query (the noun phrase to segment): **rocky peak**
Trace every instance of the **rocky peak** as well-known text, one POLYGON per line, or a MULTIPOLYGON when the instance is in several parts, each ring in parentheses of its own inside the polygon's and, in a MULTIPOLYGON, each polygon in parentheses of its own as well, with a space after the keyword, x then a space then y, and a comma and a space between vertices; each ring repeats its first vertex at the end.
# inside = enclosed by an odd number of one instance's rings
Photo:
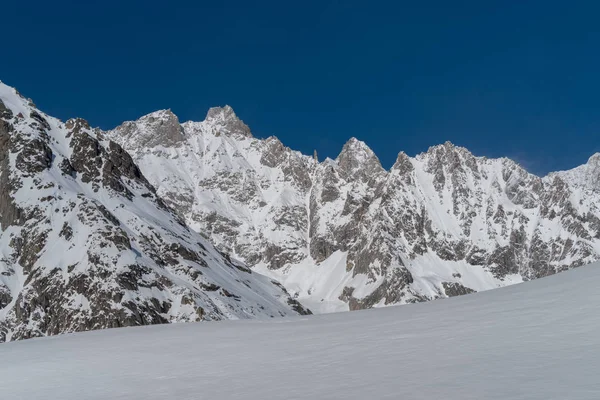
POLYGON ((173 113, 171 109, 166 109, 162 110, 158 110, 154 112, 148 114, 142 117, 137 121, 141 123, 156 124, 159 126, 162 124, 168 124, 176 122, 179 123, 178 117, 173 113))
POLYGON ((336 160, 340 170, 341 175, 346 178, 357 176, 367 177, 369 178, 384 171, 378 158, 372 150, 368 147, 366 143, 353 137, 346 142, 336 160))
POLYGON ((81 118, 72 118, 68 120, 67 120, 65 124, 66 129, 70 132, 66 134, 68 138, 73 133, 78 133, 82 130, 91 130, 89 123, 85 120, 81 118))
POLYGON ((419 155, 418 158, 430 158, 439 159, 443 161, 452 161, 457 162, 460 158, 466 159, 474 157, 472 153, 466 148, 454 145, 451 141, 447 141, 443 144, 430 147, 427 152, 419 155))
POLYGON ((600 166, 600 152, 598 153, 596 153, 589 158, 587 164, 590 165, 596 166, 600 166))
POLYGON ((160 110, 146 115, 135 121, 126 122, 114 130, 118 138, 123 141, 133 141, 140 148, 153 148, 157 146, 162 146, 166 147, 175 146, 184 141, 184 131, 180 124, 177 116, 169 109, 165 110, 160 110))
POLYGON ((597 153, 590 157, 587 164, 586 179, 589 185, 595 187, 600 187, 600 153, 597 153))
POLYGON ((404 152, 403 151, 398 154, 396 161, 392 167, 392 171, 397 171, 401 174, 404 174, 413 170, 414 168, 411 161, 410 157, 404 152))
POLYGON ((0 81, 0 117, 2 118, 9 119, 16 115, 21 114, 22 116, 30 114, 27 105, 31 106, 33 104, 30 99, 26 99, 15 89, 5 84, 0 81))
POLYGON ((215 133, 234 134, 241 135, 245 137, 252 137, 250 129, 243 121, 238 118, 233 109, 228 104, 223 107, 213 107, 208 110, 205 121, 214 127, 215 133))
POLYGON ((234 111, 232 107, 228 105, 221 107, 211 107, 208 111, 206 116, 206 120, 213 120, 217 119, 224 120, 235 119, 237 120, 238 118, 234 111))
POLYGON ((552 182, 557 177, 559 177, 575 188, 593 191, 600 191, 600 153, 596 153, 589 158, 587 163, 570 170, 551 173, 543 179, 547 182, 552 182))
POLYGON ((265 149, 260 160, 262 164, 271 167, 275 167, 283 163, 286 158, 286 149, 282 142, 275 136, 271 136, 265 140, 265 149))

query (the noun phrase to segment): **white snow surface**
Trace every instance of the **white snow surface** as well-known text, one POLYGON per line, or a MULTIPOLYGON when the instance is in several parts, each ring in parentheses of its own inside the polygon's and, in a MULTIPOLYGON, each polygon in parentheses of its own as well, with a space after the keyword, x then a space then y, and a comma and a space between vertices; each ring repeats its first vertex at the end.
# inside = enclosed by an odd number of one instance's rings
POLYGON ((28 340, 0 345, 0 392, 2 399, 55 399, 70 400, 93 399, 377 399, 480 399, 545 400, 551 399, 590 400, 600 398, 598 371, 600 356, 600 315, 597 311, 600 303, 600 262, 549 277, 496 290, 419 304, 334 314, 266 320, 225 321, 208 324, 195 323, 105 330, 28 340))

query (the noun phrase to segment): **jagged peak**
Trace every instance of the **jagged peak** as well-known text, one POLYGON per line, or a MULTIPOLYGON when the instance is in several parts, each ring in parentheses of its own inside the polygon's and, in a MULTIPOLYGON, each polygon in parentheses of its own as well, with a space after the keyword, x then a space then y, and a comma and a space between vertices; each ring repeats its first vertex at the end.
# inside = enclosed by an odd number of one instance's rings
POLYGON ((0 99, 3 99, 8 100, 11 98, 17 97, 23 99, 25 98, 13 87, 6 84, 1 81, 0 82, 0 99))
POLYGON ((587 163, 581 165, 569 170, 559 171, 549 173, 544 179, 547 181, 552 182, 557 176, 567 181, 571 185, 575 187, 590 189, 597 191, 600 191, 600 153, 595 153, 588 159, 587 163))
POLYGON ((395 162, 392 167, 391 170, 401 169, 403 170, 412 165, 411 163, 411 159, 404 151, 400 151, 402 152, 399 152, 395 162))
POLYGON ((205 121, 206 122, 215 126, 218 133, 222 132, 228 134, 239 134, 246 137, 253 137, 249 128, 242 120, 240 120, 231 106, 227 105, 223 107, 213 107, 208 110, 205 121))
POLYGON ((336 164, 335 160, 331 159, 330 157, 326 157, 320 164, 327 166, 335 166, 336 164))
POLYGON ((437 153, 441 151, 445 153, 454 152, 458 152, 463 154, 472 155, 472 154, 467 148, 456 145, 450 141, 447 141, 442 144, 437 145, 433 146, 430 146, 426 152, 421 154, 430 154, 437 153))
POLYGON ((272 135, 263 140, 265 141, 264 142, 268 144, 275 143, 282 143, 280 139, 276 136, 272 135))
POLYGON ((14 115, 21 114, 25 115, 29 115, 31 108, 36 108, 36 107, 32 100, 25 97, 21 94, 14 88, 0 81, 0 102, 4 103, 4 108, 10 110, 14 115))
POLYGON ((398 160, 403 161, 411 158, 403 151, 400 151, 397 156, 396 162, 400 161, 398 160))
POLYGON ((586 163, 582 164, 570 169, 565 170, 553 171, 548 173, 547 177, 551 177, 555 175, 562 175, 576 172, 580 172, 590 167, 594 167, 599 166, 600 168, 600 153, 595 153, 589 157, 586 163))
POLYGON ((442 144, 440 144, 434 145, 429 147, 426 152, 420 154, 429 154, 434 153, 440 150, 452 150, 456 147, 451 141, 447 141, 442 144))
POLYGON ((7 98, 10 96, 14 96, 18 93, 16 93, 16 89, 10 86, 5 84, 4 82, 0 81, 0 98, 7 98))
POLYGON ((65 123, 65 127, 70 130, 78 130, 82 129, 87 130, 91 130, 91 127, 88 121, 82 118, 69 118, 65 123))
POLYGON ((456 164, 458 162, 466 162, 472 165, 476 162, 477 159, 485 159, 483 158, 474 156, 467 148, 456 145, 449 141, 446 141, 445 143, 429 147, 427 151, 419 154, 415 158, 418 160, 426 162, 430 165, 433 164, 437 165, 437 168, 441 168, 446 163, 456 164))
POLYGON ((378 158, 365 142, 361 141, 354 137, 351 137, 344 145, 340 153, 336 159, 336 161, 341 170, 348 176, 353 175, 359 170, 369 174, 376 173, 384 171, 378 158))
POLYGON ((213 119, 228 120, 232 119, 235 120, 239 120, 232 107, 228 105, 221 107, 213 107, 209 108, 206 116, 206 120, 215 120, 213 119))
POLYGON ((175 121, 179 124, 179 118, 174 114, 170 108, 168 109, 157 110, 139 118, 136 122, 150 122, 152 123, 164 121, 175 121))
POLYGON ((365 142, 357 139, 356 137, 351 137, 344 145, 340 153, 337 158, 342 157, 347 154, 358 154, 362 153, 369 156, 375 156, 375 154, 365 142))
POLYGON ((587 164, 589 165, 600 166, 600 152, 593 154, 588 160, 587 164))
POLYGON ((184 131, 177 116, 169 108, 152 112, 141 117, 135 121, 128 121, 113 130, 116 135, 117 140, 121 145, 124 140, 134 140, 136 147, 152 148, 159 145, 166 146, 171 146, 179 144, 185 140, 184 131))

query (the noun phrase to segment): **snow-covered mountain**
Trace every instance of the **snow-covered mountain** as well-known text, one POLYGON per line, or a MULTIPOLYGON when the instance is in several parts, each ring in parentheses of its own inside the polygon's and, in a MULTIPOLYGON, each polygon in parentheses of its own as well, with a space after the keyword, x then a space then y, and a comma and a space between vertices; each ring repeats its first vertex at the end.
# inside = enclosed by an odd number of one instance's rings
MULTIPOLYGON (((73 119, 64 123, 39 111, 31 101, 24 98, 13 89, 0 82, 0 341, 92 329, 184 321, 235 319, 291 315, 307 313, 277 282, 253 272, 249 268, 217 250, 197 232, 189 229, 179 215, 163 202, 127 152, 81 119, 73 119)), ((177 141, 178 124, 173 132, 173 144, 177 141)))
POLYGON ((572 171, 555 173, 543 178, 532 175, 512 160, 477 157, 464 148, 446 142, 412 158, 401 152, 391 170, 385 170, 367 144, 353 138, 347 141, 337 159, 320 161, 285 147, 275 136, 262 140, 253 137, 248 127, 227 107, 210 109, 204 122, 182 122, 169 110, 157 111, 133 122, 127 122, 106 134, 130 153, 161 198, 181 215, 193 229, 206 234, 223 251, 244 261, 258 271, 278 280, 297 298, 315 312, 366 308, 383 305, 414 302, 490 289, 545 276, 600 259, 600 155, 593 156, 587 164, 572 171))
POLYGON ((597 368, 600 357, 600 314, 597 309, 600 302, 600 265, 596 264, 541 279, 488 292, 412 305, 354 312, 254 321, 229 321, 206 324, 179 324, 106 330, 22 341, 0 345, 0 391, 3 400, 82 400, 161 400, 170 399, 269 400, 410 399, 478 400, 596 400, 600 398, 600 384, 597 368))
POLYGON ((275 136, 263 140, 255 138, 230 107, 210 109, 204 121, 181 123, 170 110, 157 111, 106 133, 92 128, 81 118, 64 123, 45 114, 11 88, 0 83, 0 329, 0 341, 97 328, 186 321, 267 317, 308 312, 297 300, 313 310, 323 312, 416 302, 486 290, 548 275, 600 259, 600 154, 592 156, 586 165, 538 178, 510 160, 476 157, 466 149, 445 143, 413 158, 401 152, 391 170, 386 170, 365 143, 350 138, 337 158, 320 161, 287 148, 275 136))

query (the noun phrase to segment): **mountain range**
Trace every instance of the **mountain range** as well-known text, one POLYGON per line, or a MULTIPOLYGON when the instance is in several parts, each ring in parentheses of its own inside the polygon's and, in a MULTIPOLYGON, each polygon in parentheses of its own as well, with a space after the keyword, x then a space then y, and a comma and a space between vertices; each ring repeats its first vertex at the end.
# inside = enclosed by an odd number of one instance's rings
POLYGON ((446 142, 412 158, 401 151, 390 170, 384 169, 374 152, 363 142, 351 137, 335 159, 317 160, 286 147, 278 138, 257 139, 229 106, 210 109, 204 121, 181 123, 170 110, 158 111, 113 129, 105 134, 128 151, 163 200, 180 214, 191 228, 204 233, 222 251, 244 261, 256 271, 280 281, 295 298, 317 312, 352 310, 392 304, 410 303, 486 290, 545 276, 600 259, 600 154, 593 155, 587 164, 570 171, 552 173, 542 178, 532 174, 508 158, 494 159, 475 156, 466 149, 446 142))
POLYGON ((304 155, 285 146, 276 136, 259 140, 228 106, 209 109, 205 121, 181 123, 171 110, 160 110, 107 131, 91 127, 84 119, 73 119, 63 122, 45 114, 13 88, 0 83, 0 326, 0 341, 102 328, 188 321, 258 318, 359 309, 425 301, 491 289, 550 275, 600 259, 600 153, 573 170, 536 177, 508 158, 490 159, 473 155, 467 149, 446 142, 412 158, 401 151, 391 169, 385 170, 368 145, 352 137, 335 160, 304 155))

